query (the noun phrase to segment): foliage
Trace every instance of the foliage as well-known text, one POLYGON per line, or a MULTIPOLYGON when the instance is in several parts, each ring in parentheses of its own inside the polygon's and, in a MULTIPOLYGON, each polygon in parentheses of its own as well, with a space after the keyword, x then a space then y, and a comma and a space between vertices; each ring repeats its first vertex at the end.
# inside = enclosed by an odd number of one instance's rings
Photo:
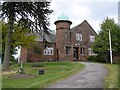
POLYGON ((110 30, 111 34, 112 45, 112 49, 115 49, 113 51, 113 55, 118 56, 120 53, 120 41, 119 43, 120 35, 120 26, 119 25, 115 23, 114 19, 111 19, 107 17, 102 23, 101 26, 101 30, 95 39, 95 41, 92 46, 94 52, 98 54, 98 58, 106 62, 110 62, 109 57, 109 33, 108 28, 110 30))
POLYGON ((40 34, 41 34, 41 36, 43 31, 47 33, 50 33, 48 32, 49 28, 48 30, 49 23, 48 19, 49 19, 48 15, 50 15, 53 11, 54 10, 50 10, 49 5, 50 7, 50 2, 34 2, 30 1, 32 2, 3 2, 3 4, 1 6, 2 10, 1 17, 4 21, 4 19, 8 19, 8 23, 9 22, 9 18, 10 18, 12 14, 13 16, 12 18, 14 22, 12 23, 18 22, 21 27, 26 28, 26 27, 31 28, 28 30, 31 30, 34 34, 35 32, 33 31, 35 31, 40 34))
POLYGON ((15 29, 12 36, 13 44, 14 47, 19 46, 25 47, 28 48, 30 47, 30 44, 35 43, 34 39, 36 38, 35 35, 31 34, 29 34, 29 29, 28 28, 24 28, 24 29, 20 27, 19 27, 16 25, 14 25, 14 29, 15 29))
MULTIPOLYGON (((11 53, 11 55, 10 60, 15 62, 15 59, 13 55, 17 54, 18 49, 16 49, 16 47, 20 47, 20 46, 24 47, 29 48, 31 43, 35 43, 34 38, 35 40, 35 35, 27 35, 29 30, 30 29, 24 28, 25 29, 20 28, 16 23, 14 26, 14 29, 12 37, 11 53)), ((4 58, 5 46, 6 43, 4 42, 6 42, 7 32, 8 23, 1 22, 0 23, 2 23, 2 62, 4 58)))
POLYGON ((30 2, 3 2, 0 7, 1 7, 1 14, 0 18, 2 18, 2 20, 7 19, 8 25, 6 42, 5 47, 4 61, 3 66, 3 70, 9 70, 10 64, 10 58, 11 54, 10 52, 12 44, 12 34, 14 31, 14 26, 16 22, 19 23, 19 27, 24 28, 29 28, 30 31, 28 32, 38 33, 42 35, 43 37, 43 32, 48 33, 46 34, 50 33, 47 31, 49 30, 48 27, 49 23, 48 20, 48 16, 51 12, 52 14, 52 10, 49 9, 50 3, 51 2, 34 2, 33 0, 30 2))
MULTIPOLYGON (((89 56, 87 60, 91 62, 98 62, 105 63, 109 61, 104 60, 104 56, 98 55, 96 56, 89 56)), ((106 55, 105 54, 105 56, 106 56, 106 55)))
POLYGON ((95 62, 97 62, 98 61, 97 56, 89 56, 88 59, 88 61, 95 62))
POLYGON ((39 48, 35 46, 34 45, 34 50, 35 54, 41 55, 42 53, 42 52, 41 48, 39 48))

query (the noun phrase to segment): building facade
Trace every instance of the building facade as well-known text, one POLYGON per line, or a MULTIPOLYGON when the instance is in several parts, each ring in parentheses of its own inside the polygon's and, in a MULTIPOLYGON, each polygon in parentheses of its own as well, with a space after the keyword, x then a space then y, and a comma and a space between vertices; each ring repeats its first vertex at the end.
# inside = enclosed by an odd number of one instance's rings
MULTIPOLYGON (((69 19, 69 17, 63 14, 62 13, 54 23, 56 26, 56 35, 51 36, 51 38, 48 34, 46 41, 49 43, 44 45, 42 41, 37 40, 38 44, 36 44, 37 46, 37 48, 41 48, 41 56, 38 52, 37 56, 36 55, 33 49, 25 49, 21 51, 21 60, 24 61, 28 60, 31 61, 86 61, 89 56, 91 55, 95 55, 92 51, 91 47, 90 49, 92 43, 94 42, 95 37, 97 34, 88 22, 85 20, 80 24, 72 28, 70 27, 72 23, 69 19), (47 40, 50 39, 52 38, 55 40, 47 40), (37 59, 35 58, 37 57, 37 59)), ((34 44, 33 47, 35 46, 34 44)))

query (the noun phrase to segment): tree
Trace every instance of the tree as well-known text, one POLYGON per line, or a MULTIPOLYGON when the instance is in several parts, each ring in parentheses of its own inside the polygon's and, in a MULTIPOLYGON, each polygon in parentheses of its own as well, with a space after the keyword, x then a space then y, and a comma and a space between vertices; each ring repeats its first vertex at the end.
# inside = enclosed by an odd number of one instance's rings
MULTIPOLYGON (((14 58, 13 54, 14 55, 17 54, 17 50, 16 47, 18 47, 19 49, 20 46, 28 48, 30 47, 30 44, 35 43, 35 40, 36 36, 31 34, 32 35, 28 34, 30 35, 27 35, 29 31, 29 29, 25 28, 24 29, 20 27, 16 24, 12 26, 14 27, 14 29, 12 37, 12 42, 10 52, 11 52, 10 59, 11 60, 15 59, 14 58)), ((7 32, 7 28, 8 24, 3 22, 0 22, 2 25, 2 62, 4 58, 5 45, 6 43, 5 44, 6 40, 7 32)))
MULTIPOLYGON (((48 33, 48 27, 49 23, 48 20, 48 16, 51 12, 52 14, 52 10, 49 9, 50 3, 51 2, 3 2, 1 6, 2 10, 1 8, 1 18, 3 19, 7 18, 8 22, 8 29, 5 48, 5 53, 3 66, 3 70, 9 70, 10 63, 9 65, 10 57, 11 53, 10 52, 12 39, 12 35, 14 28, 13 26, 19 19, 21 23, 20 26, 24 28, 24 27, 26 28, 30 28, 29 30, 33 32, 35 32, 35 31, 41 34, 41 32, 45 32, 48 33)), ((32 1, 34 0, 30 0, 32 1)))
POLYGON ((120 26, 119 25, 115 23, 114 19, 111 19, 107 17, 102 23, 100 26, 101 26, 101 30, 95 39, 95 41, 93 45, 92 46, 94 52, 98 54, 99 59, 103 61, 104 62, 110 62, 108 61, 109 49, 109 31, 106 29, 109 29, 111 33, 112 44, 113 54, 114 55, 119 56, 120 54, 120 41, 119 43, 120 35, 120 26))

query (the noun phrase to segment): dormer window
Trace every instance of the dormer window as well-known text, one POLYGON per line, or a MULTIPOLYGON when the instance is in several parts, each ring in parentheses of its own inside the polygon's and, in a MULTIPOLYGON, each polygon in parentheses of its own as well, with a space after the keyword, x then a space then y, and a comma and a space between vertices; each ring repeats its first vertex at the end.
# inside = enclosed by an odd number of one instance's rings
POLYGON ((90 36, 90 42, 94 42, 95 36, 91 35, 90 36))
POLYGON ((78 33, 76 33, 76 40, 78 41, 82 41, 82 34, 78 33))

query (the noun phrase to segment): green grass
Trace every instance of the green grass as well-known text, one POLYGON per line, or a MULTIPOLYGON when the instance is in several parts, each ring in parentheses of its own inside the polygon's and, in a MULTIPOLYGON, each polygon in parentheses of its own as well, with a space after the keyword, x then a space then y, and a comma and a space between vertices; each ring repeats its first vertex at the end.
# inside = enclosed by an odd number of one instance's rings
MULTIPOLYGON (((118 65, 116 64, 105 64, 105 66, 106 66, 108 70, 108 74, 105 78, 105 88, 118 88, 118 65)), ((120 78, 119 77, 119 79, 120 79, 120 78)))
MULTIPOLYGON (((118 65, 118 88, 120 89, 120 62, 119 62, 119 65, 118 65)), ((119 60, 120 61, 120 60, 119 60)))
MULTIPOLYGON (((25 72, 25 73, 34 75, 37 77, 31 78, 20 78, 14 79, 9 77, 15 74, 17 73, 12 73, 5 75, 3 75, 2 83, 2 87, 5 88, 42 88, 54 83, 60 80, 62 80, 78 72, 84 68, 84 65, 79 63, 69 62, 40 62, 36 64, 40 64, 43 65, 45 71, 45 75, 38 75, 38 73, 39 67, 33 67, 31 66, 37 63, 26 63, 23 65, 25 72)), ((17 65, 12 65, 11 68, 13 70, 18 71, 20 66, 21 65, 15 64, 17 65)))

